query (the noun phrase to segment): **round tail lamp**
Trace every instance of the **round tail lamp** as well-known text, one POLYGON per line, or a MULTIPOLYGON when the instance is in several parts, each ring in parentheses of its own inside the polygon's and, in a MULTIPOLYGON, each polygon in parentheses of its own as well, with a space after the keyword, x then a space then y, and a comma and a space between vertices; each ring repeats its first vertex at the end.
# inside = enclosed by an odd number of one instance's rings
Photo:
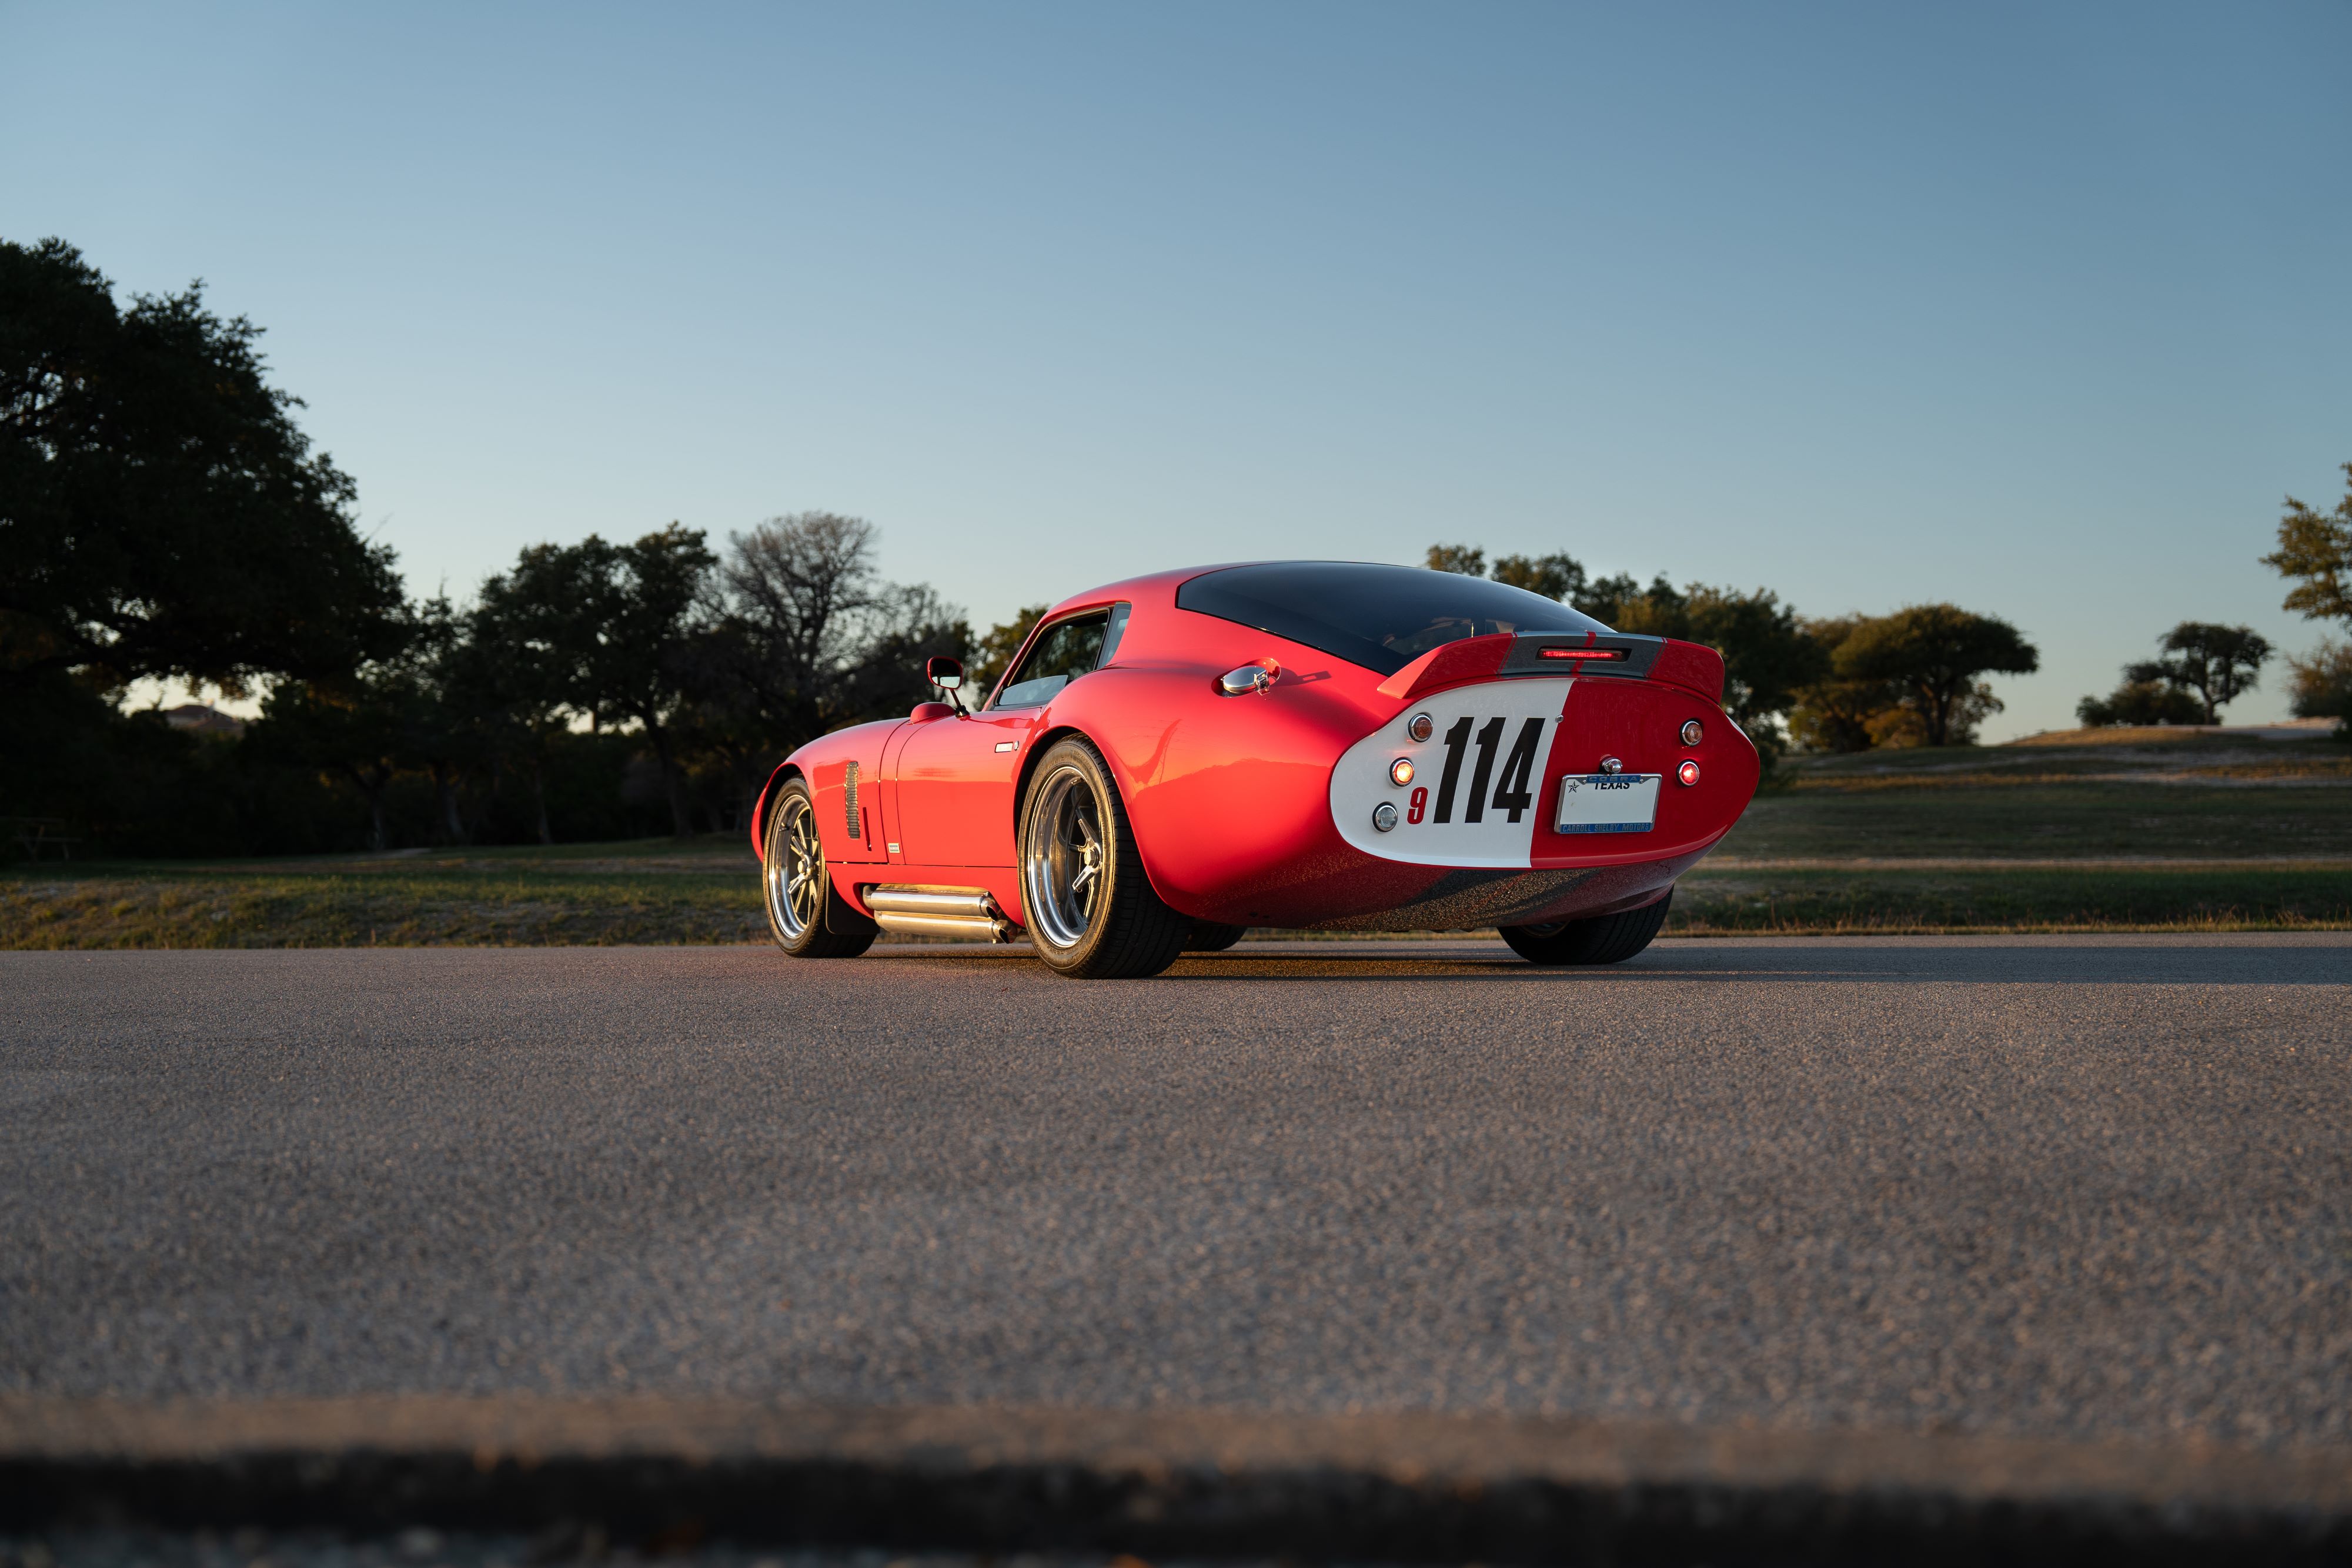
POLYGON ((1408 758, 1399 758, 1392 761, 1388 771, 1392 783, 1400 788, 1411 783, 1415 775, 1414 764, 1408 758))
POLYGON ((1700 775, 1699 765, 1694 760, 1686 759, 1680 763, 1676 770, 1676 777, 1680 784, 1686 786, 1693 786, 1698 781, 1700 775))

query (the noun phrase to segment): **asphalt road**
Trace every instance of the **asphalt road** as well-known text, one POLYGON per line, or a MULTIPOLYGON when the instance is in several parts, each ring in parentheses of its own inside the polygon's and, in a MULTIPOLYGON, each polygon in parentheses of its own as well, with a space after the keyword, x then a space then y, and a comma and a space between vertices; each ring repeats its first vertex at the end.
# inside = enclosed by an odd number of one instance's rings
POLYGON ((1542 973, 1491 944, 1325 945, 1192 959, 1155 982, 1074 984, 1020 956, 929 949, 820 965, 751 948, 0 954, 0 1393, 154 1396, 415 1392, 676 1393, 827 1401, 1360 1410, 1498 1410, 1770 1425, 2343 1443, 2352 1432, 2352 934, 2316 936, 1665 943, 1621 970, 1542 973))

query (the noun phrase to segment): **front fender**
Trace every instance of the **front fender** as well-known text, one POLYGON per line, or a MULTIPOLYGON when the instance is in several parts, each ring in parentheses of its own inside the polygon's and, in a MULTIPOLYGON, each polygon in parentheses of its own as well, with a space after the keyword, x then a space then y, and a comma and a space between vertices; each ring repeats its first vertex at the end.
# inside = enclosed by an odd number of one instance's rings
POLYGON ((787 779, 797 776, 806 781, 812 794, 820 841, 829 864, 880 861, 886 828, 881 809, 882 755, 886 742, 906 721, 884 720, 838 729, 797 747, 772 773, 759 798, 751 823, 754 852, 763 859, 768 818, 776 796, 787 779))
POLYGON ((795 754, 772 769, 759 795, 751 821, 750 835, 753 852, 764 863, 765 836, 768 812, 772 799, 786 779, 803 776, 795 754))

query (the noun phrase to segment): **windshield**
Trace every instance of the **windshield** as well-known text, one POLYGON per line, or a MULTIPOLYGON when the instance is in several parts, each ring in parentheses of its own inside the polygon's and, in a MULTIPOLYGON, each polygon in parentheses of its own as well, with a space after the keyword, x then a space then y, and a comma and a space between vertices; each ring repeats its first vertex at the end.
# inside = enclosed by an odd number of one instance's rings
POLYGON ((1454 641, 1496 632, 1605 633, 1610 628, 1569 606, 1505 583, 1452 573, 1371 563, 1284 562, 1224 569, 1189 580, 1176 592, 1177 607, 1249 625, 1389 675, 1430 650, 1454 641))

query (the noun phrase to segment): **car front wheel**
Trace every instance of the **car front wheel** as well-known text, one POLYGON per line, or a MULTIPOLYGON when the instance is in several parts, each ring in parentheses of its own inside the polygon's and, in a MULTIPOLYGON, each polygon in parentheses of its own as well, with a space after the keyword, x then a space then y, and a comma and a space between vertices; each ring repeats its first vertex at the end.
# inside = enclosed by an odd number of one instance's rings
POLYGON ((781 789, 768 821, 762 867, 763 902, 772 936, 789 955, 810 957, 850 957, 862 953, 875 941, 879 929, 845 904, 833 889, 824 855, 806 781, 793 778, 781 789))
POLYGON ((1193 925, 1160 900, 1145 873, 1121 800, 1107 766, 1093 746, 1074 736, 1055 743, 1039 761, 1025 798, 1020 826, 1022 895, 1028 931, 1039 958, 1059 974, 1082 978, 1139 977, 1157 974, 1176 960, 1192 934, 1193 925))
POLYGON ((1547 925, 1501 927, 1499 933, 1513 949, 1532 963, 1549 966, 1594 966, 1619 963, 1643 951, 1661 930, 1672 901, 1672 892, 1651 905, 1620 913, 1547 925))

